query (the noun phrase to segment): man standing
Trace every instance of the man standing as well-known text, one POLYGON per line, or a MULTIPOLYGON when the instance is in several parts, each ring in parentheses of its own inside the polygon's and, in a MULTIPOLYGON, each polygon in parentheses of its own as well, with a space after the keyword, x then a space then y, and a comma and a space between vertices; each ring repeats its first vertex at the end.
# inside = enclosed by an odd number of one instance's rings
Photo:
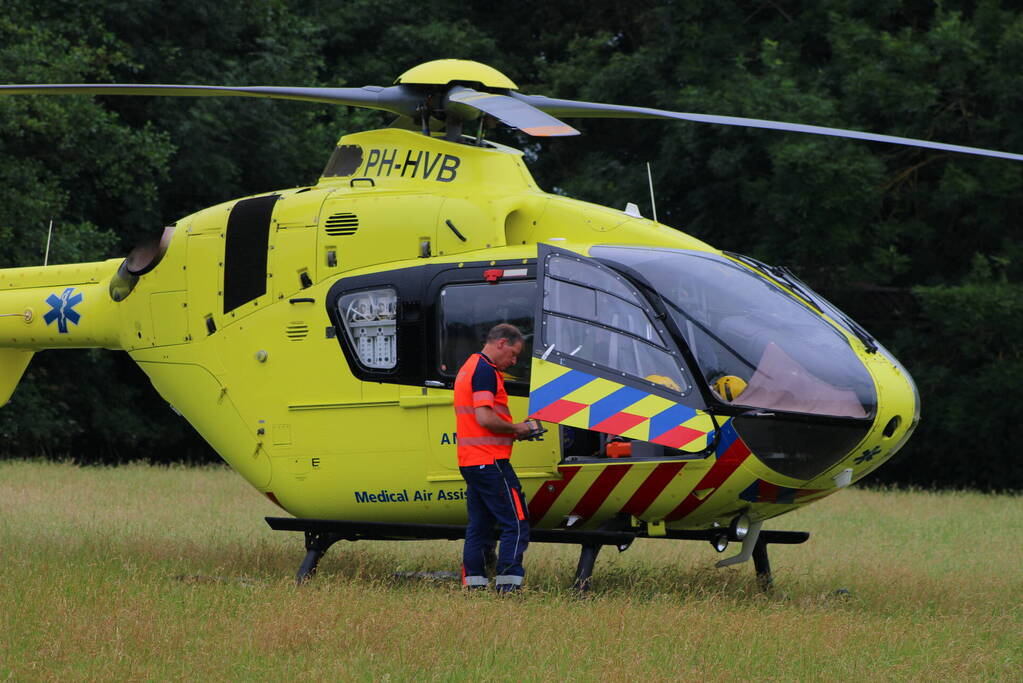
POLYGON ((454 404, 457 428, 457 449, 460 471, 467 484, 468 522, 463 553, 463 585, 472 588, 485 588, 488 584, 485 565, 494 545, 493 530, 496 523, 501 529, 496 569, 496 589, 501 592, 516 591, 521 585, 524 574, 522 559, 529 540, 529 524, 527 509, 518 479, 510 464, 513 442, 531 434, 537 427, 535 422, 514 423, 508 407, 508 399, 501 372, 516 363, 524 345, 523 334, 513 325, 503 323, 495 326, 488 334, 482 352, 472 354, 459 370, 454 387, 454 404))

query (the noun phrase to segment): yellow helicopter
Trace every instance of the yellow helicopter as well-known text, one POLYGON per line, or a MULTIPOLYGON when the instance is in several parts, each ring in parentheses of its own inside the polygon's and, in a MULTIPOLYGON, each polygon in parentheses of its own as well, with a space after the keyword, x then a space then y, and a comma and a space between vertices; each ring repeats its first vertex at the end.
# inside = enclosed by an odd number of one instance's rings
POLYGON ((808 125, 561 100, 520 94, 512 80, 489 66, 465 60, 440 60, 413 67, 386 88, 221 87, 186 85, 12 85, 0 87, 0 94, 69 94, 269 97, 367 107, 397 114, 396 126, 341 137, 317 184, 234 200, 185 216, 125 257, 100 262, 0 270, 0 395, 7 402, 36 350, 99 347, 130 353, 161 395, 255 488, 293 516, 266 519, 273 529, 304 531, 307 553, 297 574, 300 582, 314 573, 321 557, 336 540, 461 538, 465 521, 464 483, 457 468, 452 386, 457 369, 495 323, 512 322, 529 334, 531 352, 506 372, 512 413, 545 422, 547 433, 516 445, 512 461, 527 495, 534 541, 582 545, 575 585, 586 589, 601 546, 627 547, 636 537, 706 540, 721 552, 733 540, 742 550, 719 566, 753 560, 762 586, 771 584, 768 543, 803 543, 808 533, 762 529, 764 521, 835 493, 873 471, 904 445, 919 420, 919 400, 911 376, 874 338, 785 269, 726 252, 642 216, 633 204, 621 211, 546 193, 536 185, 519 151, 484 139, 496 121, 535 137, 579 134, 557 117, 609 117, 670 119, 838 136, 1022 160, 1021 155, 808 125))

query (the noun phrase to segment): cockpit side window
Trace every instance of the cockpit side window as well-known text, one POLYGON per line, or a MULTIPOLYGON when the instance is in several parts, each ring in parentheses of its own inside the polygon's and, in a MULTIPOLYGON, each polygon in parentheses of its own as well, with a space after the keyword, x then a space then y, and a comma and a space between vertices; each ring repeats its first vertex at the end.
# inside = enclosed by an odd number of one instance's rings
POLYGON ((550 278, 547 284, 545 304, 550 311, 580 318, 593 322, 602 322, 613 328, 621 330, 651 342, 663 348, 665 346, 662 338, 650 323, 642 309, 638 306, 609 293, 550 278))
POLYGON ((560 358, 609 371, 616 377, 626 377, 684 395, 691 391, 691 384, 674 347, 668 344, 663 332, 650 317, 642 304, 643 299, 627 281, 595 264, 563 255, 550 255, 548 259, 544 283, 541 343, 545 353, 557 353, 560 358))
POLYGON ((613 275, 583 261, 563 256, 554 255, 548 258, 547 267, 547 274, 557 279, 576 283, 592 289, 602 290, 637 305, 640 300, 638 294, 624 282, 613 275))

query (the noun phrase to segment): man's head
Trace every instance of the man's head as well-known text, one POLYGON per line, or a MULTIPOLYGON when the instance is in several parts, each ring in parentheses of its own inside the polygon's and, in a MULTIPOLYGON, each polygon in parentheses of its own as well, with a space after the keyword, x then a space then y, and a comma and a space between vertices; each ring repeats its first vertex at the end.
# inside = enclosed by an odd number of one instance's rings
POLYGON ((494 364, 498 370, 503 371, 516 363, 524 345, 524 337, 522 333, 516 326, 506 323, 502 323, 493 327, 488 333, 483 352, 494 364))

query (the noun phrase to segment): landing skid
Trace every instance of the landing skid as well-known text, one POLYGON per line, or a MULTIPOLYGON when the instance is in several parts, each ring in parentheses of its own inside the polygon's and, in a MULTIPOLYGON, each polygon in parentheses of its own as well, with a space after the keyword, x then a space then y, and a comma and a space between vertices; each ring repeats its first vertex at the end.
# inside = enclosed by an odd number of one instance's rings
MULTIPOLYGON (((267 524, 275 530, 304 532, 306 553, 295 578, 299 586, 313 576, 322 557, 333 544, 341 540, 424 540, 433 539, 456 540, 464 538, 465 527, 456 525, 408 524, 266 517, 267 524)), ((616 531, 610 530, 532 529, 530 542, 579 544, 582 548, 573 584, 581 594, 590 588, 595 563, 602 546, 614 546, 620 551, 626 550, 636 538, 649 536, 637 529, 616 531)), ((746 548, 737 556, 721 562, 720 566, 741 562, 752 557, 759 587, 765 591, 771 590, 773 582, 767 548, 769 544, 800 544, 809 539, 809 532, 763 530, 754 538, 749 538, 751 550, 746 548)), ((712 541, 723 532, 720 528, 707 530, 666 530, 664 535, 649 538, 712 541)))

